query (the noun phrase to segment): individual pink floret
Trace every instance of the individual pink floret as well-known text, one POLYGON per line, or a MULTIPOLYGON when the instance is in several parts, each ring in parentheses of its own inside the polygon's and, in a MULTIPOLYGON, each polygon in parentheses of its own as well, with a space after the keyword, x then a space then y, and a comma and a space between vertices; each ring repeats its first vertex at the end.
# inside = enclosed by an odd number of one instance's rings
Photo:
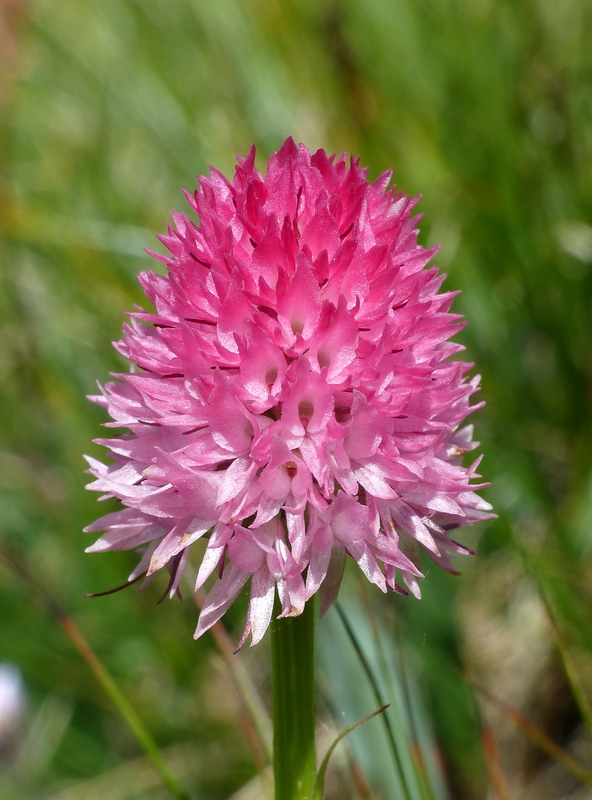
POLYGON ((144 272, 139 280, 155 311, 133 313, 116 348, 138 368, 107 384, 93 400, 106 408, 112 420, 107 426, 129 430, 117 438, 97 440, 109 449, 110 466, 88 458, 95 480, 87 487, 120 500, 124 508, 101 518, 85 530, 104 533, 87 551, 142 549, 142 559, 129 581, 169 568, 169 595, 176 594, 191 544, 204 536, 208 542, 198 571, 197 587, 210 586, 198 623, 196 638, 218 621, 248 583, 251 597, 243 639, 258 643, 270 623, 277 594, 282 616, 299 615, 312 594, 321 593, 321 614, 336 600, 348 554, 379 589, 405 593, 400 580, 419 598, 420 549, 444 569, 455 572, 450 555, 472 552, 449 537, 448 530, 490 517, 490 506, 474 493, 477 463, 462 467, 462 455, 475 447, 471 426, 459 427, 474 408, 470 402, 479 379, 466 380, 471 365, 450 358, 463 348, 449 340, 465 323, 449 310, 455 293, 439 293, 443 276, 427 264, 437 250, 418 246, 414 200, 388 188, 390 173, 370 184, 357 159, 313 153, 289 138, 271 158, 264 176, 255 169, 255 148, 239 160, 232 183, 214 169, 187 198, 200 223, 174 212, 174 224, 161 239, 171 255, 153 255, 167 266, 167 276, 144 272))

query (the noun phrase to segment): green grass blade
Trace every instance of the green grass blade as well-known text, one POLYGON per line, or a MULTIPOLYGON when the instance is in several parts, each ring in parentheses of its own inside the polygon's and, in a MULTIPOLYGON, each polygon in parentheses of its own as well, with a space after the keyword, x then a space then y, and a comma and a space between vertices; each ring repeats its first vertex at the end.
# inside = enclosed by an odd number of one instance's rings
POLYGON ((163 783, 176 800, 190 800, 190 796, 182 787, 169 769, 156 743, 144 725, 132 705, 113 679, 93 650, 80 630, 40 582, 32 576, 24 566, 12 556, 0 551, 0 557, 42 600, 46 608, 63 629, 109 698, 160 776, 163 783))

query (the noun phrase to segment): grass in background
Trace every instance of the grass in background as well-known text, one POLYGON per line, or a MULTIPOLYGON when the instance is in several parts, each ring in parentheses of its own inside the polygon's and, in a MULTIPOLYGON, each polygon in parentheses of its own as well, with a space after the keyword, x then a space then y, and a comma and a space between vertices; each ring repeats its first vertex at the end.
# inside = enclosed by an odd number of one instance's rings
MULTIPOLYGON (((359 153, 373 177, 392 166, 396 182, 406 193, 422 193, 422 244, 443 243, 437 261, 449 274, 448 289, 464 289, 455 306, 470 322, 461 337, 483 376, 483 396, 489 404, 475 418, 498 520, 464 536, 469 545, 478 540, 479 558, 458 563, 463 579, 432 572, 423 584, 424 600, 371 597, 391 631, 395 626, 427 705, 453 798, 484 798, 487 779, 474 697, 459 676, 467 668, 566 745, 579 724, 536 589, 543 586, 586 687, 592 686, 591 601, 592 448, 590 311, 592 290, 592 65, 588 52, 592 10, 583 0, 498 2, 490 0, 324 0, 181 2, 22 2, 2 3, 0 34, 0 343, 0 547, 16 554, 70 613, 133 703, 165 754, 205 798, 225 798, 256 772, 208 640, 190 640, 197 613, 191 602, 156 605, 159 588, 85 601, 82 594, 120 584, 136 562, 131 554, 87 556, 82 528, 100 513, 95 498, 84 491, 82 452, 98 453, 89 440, 99 435, 103 414, 84 399, 109 372, 124 367, 109 341, 118 338, 125 312, 143 300, 135 279, 139 270, 158 267, 142 253, 164 229, 171 208, 184 207, 179 186, 190 188, 211 162, 229 175, 236 155, 257 142, 261 164, 289 133, 310 147, 359 153)), ((128 768, 111 797, 163 797, 158 785, 135 783, 143 768, 138 747, 69 642, 26 586, 0 563, 0 660, 18 664, 29 698, 25 758, 12 772, 0 768, 0 797, 51 797, 98 779, 128 768)), ((537 781, 547 768, 491 714, 512 791, 537 781)), ((261 689, 267 687, 265 644, 244 655, 261 689)))

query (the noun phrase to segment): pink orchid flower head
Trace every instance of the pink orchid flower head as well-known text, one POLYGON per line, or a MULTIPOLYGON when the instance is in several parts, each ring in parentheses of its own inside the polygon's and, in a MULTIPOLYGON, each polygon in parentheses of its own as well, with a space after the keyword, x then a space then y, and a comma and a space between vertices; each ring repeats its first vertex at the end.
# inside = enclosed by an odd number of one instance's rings
POLYGON ((145 272, 138 278, 155 311, 132 313, 117 348, 135 367, 130 373, 118 375, 93 400, 107 409, 111 426, 128 432, 98 442, 110 450, 108 466, 89 458, 92 489, 119 500, 123 507, 88 526, 87 531, 104 533, 87 551, 140 549, 143 556, 128 580, 151 576, 167 566, 170 596, 177 592, 192 543, 204 537, 196 587, 208 586, 195 637, 218 621, 247 585, 250 596, 243 640, 259 643, 270 623, 277 594, 281 616, 297 615, 318 591, 323 614, 336 599, 348 555, 379 589, 420 596, 420 551, 452 573, 451 555, 472 552, 449 537, 449 530, 490 517, 490 506, 475 493, 478 461, 463 467, 462 456, 474 447, 471 425, 462 427, 479 380, 465 377, 471 365, 451 358, 463 348, 449 340, 465 323, 449 310, 455 293, 439 291, 444 277, 429 263, 437 248, 427 250, 417 244, 416 200, 388 188, 390 173, 370 184, 358 159, 310 152, 289 138, 270 159, 264 176, 255 167, 255 147, 238 162, 232 182, 213 168, 187 200, 197 219, 178 213, 162 240, 170 254, 154 256, 166 265, 167 275, 145 272))

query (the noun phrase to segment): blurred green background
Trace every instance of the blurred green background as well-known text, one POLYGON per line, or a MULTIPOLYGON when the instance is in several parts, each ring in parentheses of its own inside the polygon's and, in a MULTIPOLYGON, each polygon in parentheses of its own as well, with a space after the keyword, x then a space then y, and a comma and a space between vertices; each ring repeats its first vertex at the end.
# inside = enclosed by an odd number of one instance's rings
MULTIPOLYGON (((538 593, 543 590, 556 613, 583 685, 592 687, 592 346, 591 335, 592 256, 592 5, 584 0, 178 0, 56 0, 0 1, 0 550, 19 560, 68 611, 134 705, 178 775, 202 799, 228 798, 257 772, 237 719, 237 705, 210 639, 191 640, 197 612, 190 598, 155 606, 164 585, 89 601, 82 595, 122 583, 136 561, 134 554, 83 555, 90 540, 80 530, 103 510, 85 489, 83 452, 97 455, 103 412, 84 399, 109 372, 125 368, 109 342, 118 338, 126 311, 143 302, 135 275, 156 265, 142 250, 157 247, 172 208, 185 210, 180 187, 192 188, 211 163, 231 176, 235 157, 256 141, 260 168, 288 134, 314 148, 358 153, 373 179, 390 167, 401 190, 422 196, 421 244, 443 244, 436 261, 448 274, 447 289, 463 289, 454 306, 469 321, 460 338, 481 375, 486 407, 474 419, 498 520, 463 534, 480 556, 460 562, 461 579, 432 570, 423 584, 424 601, 363 592, 413 675, 443 780, 439 797, 486 798, 490 781, 479 737, 484 724, 494 729, 512 798, 590 798, 528 747, 496 710, 470 691, 460 676, 466 669, 568 748, 580 746, 581 724, 538 593)), ((0 559, 0 660, 19 667, 26 694, 26 713, 14 741, 0 748, 0 799, 167 798, 132 736, 34 590, 0 559)), ((343 634, 333 610, 319 629, 323 720, 342 716, 334 655, 343 634)), ((375 794, 362 795, 344 767, 335 797, 395 798, 375 770, 360 730, 350 747, 375 794)), ((268 689, 265 643, 241 655, 264 696, 268 689)), ((234 641, 242 629, 243 607, 227 616, 234 641)))

